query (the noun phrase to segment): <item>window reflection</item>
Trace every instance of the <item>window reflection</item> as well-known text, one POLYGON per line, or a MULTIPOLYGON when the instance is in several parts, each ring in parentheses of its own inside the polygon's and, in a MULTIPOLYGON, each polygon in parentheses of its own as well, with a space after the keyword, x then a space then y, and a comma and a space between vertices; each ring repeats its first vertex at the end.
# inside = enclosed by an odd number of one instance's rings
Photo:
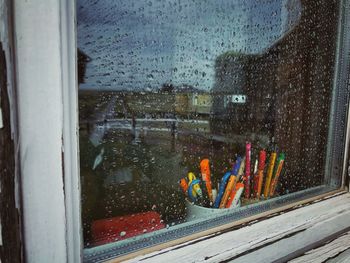
MULTIPOLYGON (((121 240, 220 213, 225 209, 216 208, 214 197, 219 195, 224 175, 230 170, 232 175, 238 161, 250 165, 237 167, 236 181, 229 193, 242 190, 241 198, 235 201, 238 207, 323 184, 334 59, 337 5, 328 1, 277 0, 253 1, 173 1, 100 1, 78 0, 78 38, 80 145, 83 217, 85 246, 89 247, 121 240), (211 192, 205 182, 197 183, 203 192, 199 195, 191 181, 202 178, 201 163, 204 159, 209 161, 211 192), (247 155, 247 145, 251 145, 250 161, 247 155), (181 179, 185 179, 185 192, 180 185, 181 179), (259 186, 259 170, 262 170, 263 178, 259 186), (247 185, 247 167, 251 178, 247 185), (262 167, 257 161, 266 158, 262 167), (258 196, 256 186, 261 190, 258 196), (283 168, 278 172, 279 163, 283 168)), ((225 182, 225 192, 230 177, 225 182)))

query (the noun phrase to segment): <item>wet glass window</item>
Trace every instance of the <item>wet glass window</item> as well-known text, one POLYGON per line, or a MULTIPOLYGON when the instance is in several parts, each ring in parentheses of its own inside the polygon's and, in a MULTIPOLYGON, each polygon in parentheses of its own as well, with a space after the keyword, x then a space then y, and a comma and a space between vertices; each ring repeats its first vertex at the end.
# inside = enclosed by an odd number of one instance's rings
POLYGON ((96 247, 107 248, 106 244, 115 245, 114 256, 173 239, 270 209, 275 206, 301 199, 337 188, 340 184, 331 184, 332 178, 327 169, 332 104, 333 84, 336 61, 337 31, 339 14, 337 1, 271 0, 256 1, 226 0, 149 0, 145 1, 127 0, 77 0, 77 28, 79 99, 79 122, 82 219, 87 262, 96 259, 96 247))

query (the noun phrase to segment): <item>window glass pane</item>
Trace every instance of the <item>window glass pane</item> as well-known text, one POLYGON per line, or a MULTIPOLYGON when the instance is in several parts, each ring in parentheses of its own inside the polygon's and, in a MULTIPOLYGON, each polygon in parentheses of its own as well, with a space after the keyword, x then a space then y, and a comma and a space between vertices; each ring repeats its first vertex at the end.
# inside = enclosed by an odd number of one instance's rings
POLYGON ((145 237, 150 238, 175 230, 182 231, 184 226, 198 226, 207 218, 215 218, 225 224, 224 215, 233 215, 243 210, 248 216, 262 209, 263 204, 278 204, 318 193, 319 189, 330 189, 326 165, 328 161, 327 157, 335 66, 338 12, 338 1, 268 0, 261 1, 195 0, 101 1, 77 0, 80 145, 84 247, 90 248, 113 242, 117 245, 131 243, 145 237))

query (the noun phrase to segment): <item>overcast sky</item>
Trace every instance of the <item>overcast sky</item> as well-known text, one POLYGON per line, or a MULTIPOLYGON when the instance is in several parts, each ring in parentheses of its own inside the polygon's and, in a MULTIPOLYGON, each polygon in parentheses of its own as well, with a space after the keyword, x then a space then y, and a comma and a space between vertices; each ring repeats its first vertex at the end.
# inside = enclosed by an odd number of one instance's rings
POLYGON ((171 83, 175 85, 190 85, 200 89, 210 90, 214 84, 214 69, 215 59, 221 54, 227 51, 235 51, 245 53, 261 53, 279 39, 298 22, 302 10, 299 0, 191 0, 184 1, 176 0, 77 0, 78 36, 78 47, 92 59, 87 66, 85 83, 80 87, 87 89, 136 90, 158 89, 165 83, 171 83))

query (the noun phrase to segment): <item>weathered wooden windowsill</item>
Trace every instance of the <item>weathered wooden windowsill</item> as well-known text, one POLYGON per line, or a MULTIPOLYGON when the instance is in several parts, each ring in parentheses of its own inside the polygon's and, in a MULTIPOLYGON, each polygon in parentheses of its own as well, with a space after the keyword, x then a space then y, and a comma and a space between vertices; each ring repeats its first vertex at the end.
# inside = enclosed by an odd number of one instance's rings
POLYGON ((135 258, 127 262, 134 262, 138 261, 147 262, 199 262, 203 261, 210 262, 229 262, 234 260, 234 262, 255 262, 258 258, 258 262, 284 262, 297 256, 346 231, 350 229, 350 194, 346 193, 310 205, 286 212, 266 220, 254 222, 240 229, 214 236, 191 241, 187 243, 171 247, 135 258))

